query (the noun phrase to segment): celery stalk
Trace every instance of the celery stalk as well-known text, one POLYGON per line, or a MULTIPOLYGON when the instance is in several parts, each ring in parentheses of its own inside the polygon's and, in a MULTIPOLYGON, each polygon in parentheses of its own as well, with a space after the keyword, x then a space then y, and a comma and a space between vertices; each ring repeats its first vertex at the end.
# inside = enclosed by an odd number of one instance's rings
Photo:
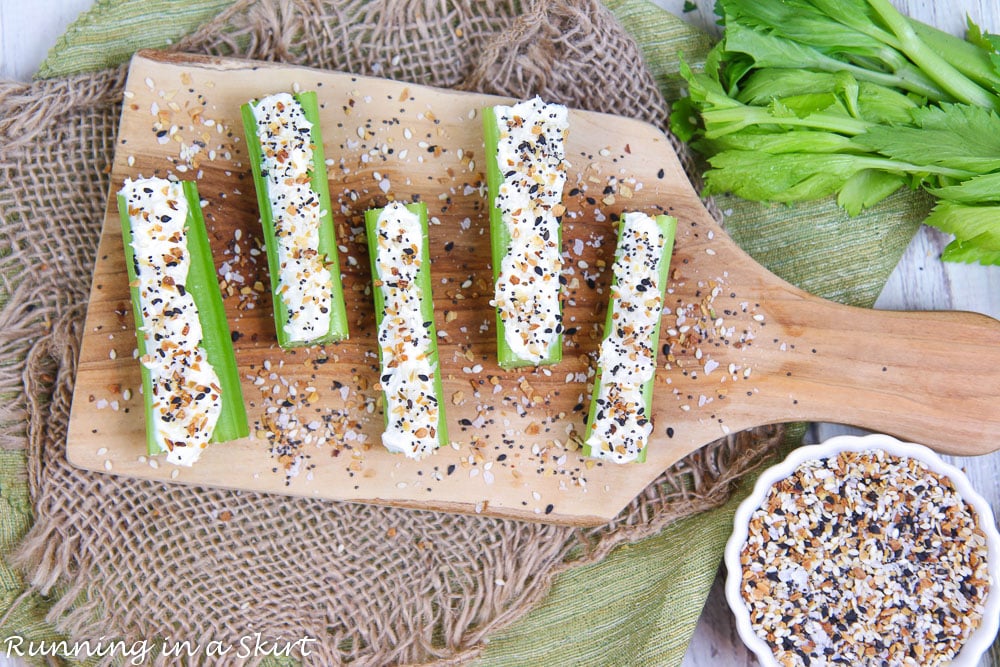
MULTIPOLYGON (((661 299, 665 298, 665 293, 669 277, 670 262, 677 228, 677 220, 669 215, 657 215, 654 219, 664 238, 664 244, 658 268, 659 287, 661 299)), ((586 426, 582 451, 584 456, 592 456, 591 446, 586 444, 590 437, 597 410, 597 400, 602 390, 602 368, 598 365, 586 426)), ((655 380, 655 375, 643 385, 643 395, 647 417, 651 415, 653 391, 655 380)), ((655 368, 660 328, 662 318, 659 318, 654 326, 651 343, 655 368)), ((603 339, 608 337, 612 330, 613 299, 607 310, 603 339)), ((638 453, 637 462, 646 461, 646 446, 638 453)), ((623 212, 620 224, 624 224, 624 214, 623 212)), ((617 284, 617 280, 613 278, 612 285, 617 284)))
MULTIPOLYGON (((442 380, 437 342, 437 334, 434 322, 434 306, 432 293, 431 264, 428 237, 428 219, 426 203, 420 202, 405 205, 409 211, 419 216, 422 230, 421 257, 421 266, 418 274, 417 285, 421 294, 420 311, 425 322, 430 322, 429 333, 431 341, 431 348, 427 356, 434 370, 434 389, 438 404, 438 425, 437 430, 439 446, 444 446, 449 443, 442 380)), ((366 235, 373 281, 378 279, 378 269, 377 265, 378 245, 376 226, 383 209, 368 209, 365 213, 366 235)), ((374 286, 373 293, 375 310, 376 332, 380 326, 384 315, 385 297, 382 289, 374 286)), ((388 413, 383 411, 384 423, 388 426, 388 413)), ((382 358, 381 345, 377 344, 380 363, 382 358)))
MULTIPOLYGON (((189 208, 187 223, 187 244, 191 259, 188 277, 185 286, 195 302, 203 334, 201 345, 205 351, 206 357, 218 376, 221 390, 221 412, 211 437, 211 442, 223 442, 245 437, 250 434, 232 341, 202 213, 196 183, 187 180, 182 185, 189 208)), ((141 332, 143 324, 135 264, 130 218, 125 197, 119 194, 117 198, 121 222, 124 248, 140 358, 147 353, 144 337, 141 332)), ((146 423, 147 449, 150 455, 160 454, 161 450, 155 439, 154 422, 152 411, 152 379, 149 369, 140 363, 146 423)))
MULTIPOLYGON (((482 110, 484 141, 486 152, 488 194, 490 210, 489 214, 493 278, 494 284, 499 275, 502 262, 510 246, 511 240, 500 209, 495 205, 496 196, 503 179, 497 161, 500 132, 496 117, 492 107, 488 107, 482 110)), ((499 309, 496 314, 497 332, 497 350, 499 366, 506 369, 530 366, 555 364, 562 360, 562 333, 557 334, 551 346, 549 355, 537 363, 518 357, 511 349, 506 341, 506 331, 499 309)), ((557 244, 561 249, 562 243, 561 225, 557 237, 557 244)))
POLYGON ((964 75, 943 57, 932 50, 921 39, 911 23, 887 0, 868 0, 868 4, 894 34, 900 43, 900 50, 937 84, 959 101, 996 110, 1000 108, 1000 98, 992 94, 964 75))
MULTIPOLYGON (((995 92, 1000 90, 1000 75, 994 68, 987 51, 971 42, 915 20, 908 19, 915 33, 930 49, 944 58, 959 71, 988 90, 995 92)), ((970 31, 974 29, 970 21, 970 31)))
POLYGON ((274 233, 274 221, 266 181, 261 173, 262 158, 261 147, 257 134, 257 122, 253 112, 254 102, 242 105, 241 110, 249 155, 262 223, 267 254, 277 338, 280 347, 284 349, 347 339, 349 334, 339 263, 338 249, 334 229, 316 92, 308 91, 292 95, 301 106, 307 120, 312 124, 311 133, 313 148, 313 167, 310 174, 312 190, 319 194, 321 211, 326 213, 320 217, 318 252, 326 257, 325 262, 331 273, 331 287, 332 293, 330 319, 330 328, 328 334, 308 341, 290 341, 285 326, 288 320, 288 310, 278 293, 280 270, 277 253, 277 243, 274 233))

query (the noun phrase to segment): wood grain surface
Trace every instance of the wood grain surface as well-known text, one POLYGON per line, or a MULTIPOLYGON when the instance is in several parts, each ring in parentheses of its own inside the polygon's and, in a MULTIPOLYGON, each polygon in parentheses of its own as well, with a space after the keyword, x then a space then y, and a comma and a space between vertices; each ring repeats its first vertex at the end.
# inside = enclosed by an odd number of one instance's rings
POLYGON ((143 51, 131 64, 112 175, 115 190, 127 176, 172 175, 197 181, 222 284, 251 424, 251 438, 210 447, 193 469, 177 469, 142 453, 144 429, 117 209, 109 205, 98 253, 68 436, 69 459, 77 466, 116 474, 317 497, 589 525, 607 521, 672 463, 708 442, 753 426, 802 419, 834 420, 874 428, 956 453, 981 453, 1000 420, 989 408, 1000 382, 989 370, 1000 364, 1000 322, 968 313, 887 313, 849 308, 812 297, 769 274, 738 248, 706 213, 663 134, 645 123, 573 110, 567 147, 569 166, 563 236, 566 264, 564 361, 550 367, 502 371, 496 362, 479 110, 497 98, 281 65, 143 51), (239 105, 249 97, 298 88, 318 91, 352 340, 293 351, 276 348, 263 259, 250 253, 260 248, 258 216, 239 125, 239 105), (445 404, 452 444, 420 463, 389 453, 380 446, 381 410, 369 271, 361 222, 365 209, 383 205, 388 198, 427 201, 431 220, 430 243, 445 404), (680 220, 664 316, 662 362, 657 374, 647 463, 623 466, 582 458, 578 449, 607 297, 615 242, 614 221, 624 210, 667 211, 680 220))

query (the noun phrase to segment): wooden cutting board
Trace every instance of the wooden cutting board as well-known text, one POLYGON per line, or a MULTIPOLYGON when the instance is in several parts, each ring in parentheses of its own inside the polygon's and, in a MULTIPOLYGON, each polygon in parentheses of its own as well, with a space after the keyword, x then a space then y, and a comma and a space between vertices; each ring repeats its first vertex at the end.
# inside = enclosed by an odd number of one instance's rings
POLYGON ((81 468, 164 481, 581 525, 605 523, 671 464, 710 441, 753 426, 796 420, 834 421, 875 429, 958 455, 996 450, 1000 428, 1000 323, 976 314, 879 312, 845 307, 814 298, 770 274, 739 249, 705 211, 663 133, 638 121, 589 112, 571 111, 563 239, 566 261, 564 362, 537 370, 504 371, 497 367, 480 109, 507 99, 284 65, 146 51, 132 60, 112 171, 112 196, 126 177, 158 175, 197 180, 230 322, 251 426, 251 438, 210 447, 195 467, 184 470, 146 456, 140 380, 117 210, 110 196, 88 309, 68 436, 68 458, 81 468), (256 200, 244 146, 239 106, 252 97, 296 89, 317 90, 350 324, 350 341, 288 352, 276 347, 256 200), (436 314, 449 430, 455 444, 418 463, 387 452, 380 446, 381 414, 369 268, 362 229, 365 208, 415 197, 428 203, 436 314), (666 211, 680 220, 661 338, 667 348, 657 373, 653 414, 655 428, 646 463, 621 466, 584 459, 579 453, 590 378, 604 319, 615 243, 613 219, 625 210, 666 211))

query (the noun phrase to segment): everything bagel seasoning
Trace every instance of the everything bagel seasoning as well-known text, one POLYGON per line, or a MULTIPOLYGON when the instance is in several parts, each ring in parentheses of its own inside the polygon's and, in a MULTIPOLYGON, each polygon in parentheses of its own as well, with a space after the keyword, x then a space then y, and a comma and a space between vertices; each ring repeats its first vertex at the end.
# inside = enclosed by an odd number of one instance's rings
POLYGON ((932 471, 920 460, 891 455, 879 449, 861 452, 843 452, 835 457, 805 461, 791 475, 772 486, 762 505, 752 514, 747 539, 740 556, 743 571, 741 589, 755 633, 767 642, 781 665, 939 665, 951 661, 981 622, 989 586, 986 539, 975 510, 958 494, 950 479, 932 471))

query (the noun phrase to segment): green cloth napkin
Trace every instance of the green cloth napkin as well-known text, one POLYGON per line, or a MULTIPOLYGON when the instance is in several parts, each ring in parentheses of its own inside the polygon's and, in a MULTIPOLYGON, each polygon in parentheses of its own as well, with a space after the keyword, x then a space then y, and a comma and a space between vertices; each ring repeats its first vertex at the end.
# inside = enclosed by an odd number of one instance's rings
MULTIPOLYGON (((618 549, 600 563, 568 570, 557 578, 550 594, 536 609, 492 639, 478 665, 680 665, 719 566, 735 508, 753 485, 749 475, 723 507, 680 521, 655 536, 618 549)), ((903 192, 857 218, 848 218, 830 201, 794 207, 761 205, 726 197, 717 199, 732 237, 761 263, 779 275, 813 293, 852 305, 871 306, 927 210, 926 199, 903 192)), ((231 4, 231 0, 98 0, 93 9, 81 16, 51 50, 38 77, 65 76, 124 63, 138 47, 168 46, 231 4)), ((678 76, 678 52, 697 64, 711 45, 708 35, 644 0, 604 0, 636 40, 668 100, 677 99, 683 83, 678 76)), ((6 505, 0 513, 0 605, 6 608, 24 589, 19 576, 6 565, 6 557, 31 524, 22 453, 0 451, 0 498, 6 505)), ((53 638, 55 632, 42 621, 45 601, 34 596, 0 627, 0 635, 15 632, 29 638, 53 638)), ((792 429, 789 446, 801 438, 801 429, 792 429)))
POLYGON ((235 0, 96 0, 92 8, 80 15, 77 19, 57 41, 39 68, 36 78, 47 79, 100 70, 127 62, 135 51, 144 48, 161 48, 174 43, 220 13, 232 4, 235 0))

